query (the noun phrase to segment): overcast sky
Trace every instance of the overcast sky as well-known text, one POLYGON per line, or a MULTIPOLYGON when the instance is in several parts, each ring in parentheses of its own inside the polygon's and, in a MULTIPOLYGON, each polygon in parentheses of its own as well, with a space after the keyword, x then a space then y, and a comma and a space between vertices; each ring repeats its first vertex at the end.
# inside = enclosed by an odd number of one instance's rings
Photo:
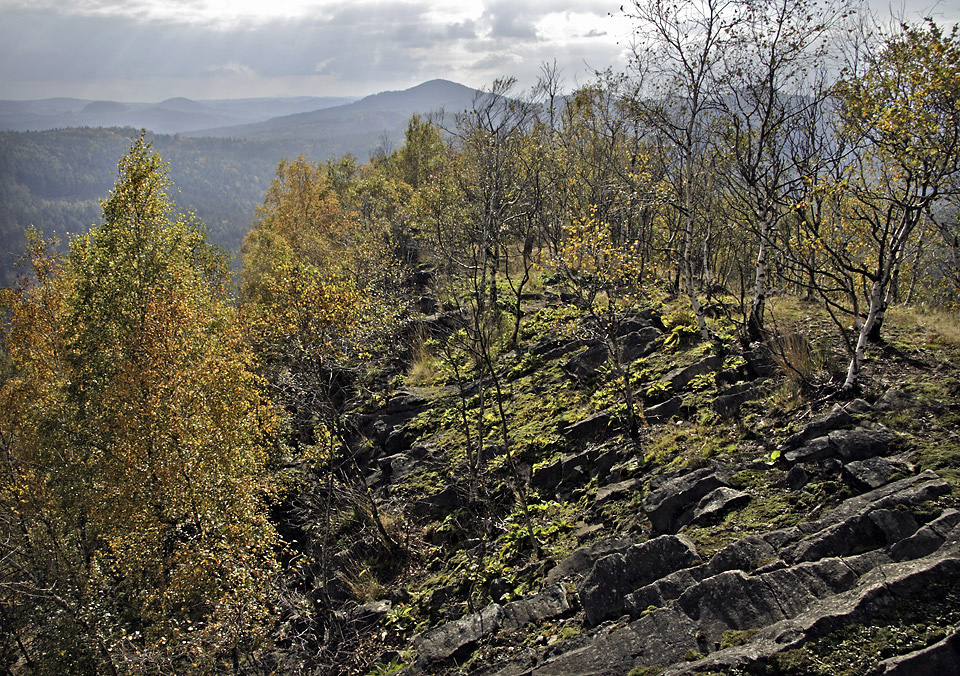
MULTIPOLYGON (((0 0, 0 99, 33 99, 59 96, 130 101, 157 101, 176 96, 200 99, 293 95, 365 95, 388 89, 403 89, 434 78, 444 78, 477 88, 488 86, 496 77, 515 76, 524 88, 534 83, 542 63, 556 59, 568 88, 590 80, 592 69, 624 69, 631 25, 620 10, 620 0, 0 0)), ((958 15, 950 2, 940 14, 958 15)))

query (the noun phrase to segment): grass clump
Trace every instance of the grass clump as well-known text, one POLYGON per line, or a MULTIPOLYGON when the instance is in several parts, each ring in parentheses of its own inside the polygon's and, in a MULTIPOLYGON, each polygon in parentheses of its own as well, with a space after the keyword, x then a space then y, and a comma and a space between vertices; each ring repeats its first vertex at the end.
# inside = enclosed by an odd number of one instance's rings
POLYGON ((628 672, 627 676, 660 676, 663 672, 665 668, 654 666, 644 666, 640 667, 635 667, 628 672))
POLYGON ((721 637, 720 646, 720 650, 726 649, 743 645, 749 641, 758 631, 757 629, 749 629, 747 630, 729 630, 724 632, 721 637))

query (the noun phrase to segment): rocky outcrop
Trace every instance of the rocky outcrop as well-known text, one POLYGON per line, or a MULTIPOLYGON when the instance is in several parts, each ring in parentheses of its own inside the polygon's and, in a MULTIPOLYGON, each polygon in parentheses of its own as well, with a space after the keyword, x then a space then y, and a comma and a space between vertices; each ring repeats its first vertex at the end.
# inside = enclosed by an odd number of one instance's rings
POLYGON ((535 488, 547 490, 559 494, 594 477, 606 476, 621 458, 620 449, 616 446, 592 446, 581 452, 564 454, 552 462, 537 468, 532 474, 531 483, 535 488))
POLYGON ((633 544, 628 537, 616 537, 602 540, 594 544, 576 549, 550 570, 546 578, 547 584, 553 584, 562 579, 572 577, 580 578, 590 572, 597 560, 607 555, 624 551, 633 544))
POLYGON ((643 508, 649 518, 654 529, 661 533, 674 533, 682 526, 690 522, 701 500, 716 489, 727 485, 725 473, 717 468, 703 468, 666 480, 643 499, 643 508))
MULTIPOLYGON (((582 572, 592 559, 592 567, 578 591, 588 623, 597 627, 566 649, 527 653, 520 659, 482 671, 487 676, 621 676, 638 667, 667 667, 665 674, 724 673, 768 660, 769 656, 826 635, 852 622, 865 623, 896 601, 905 600, 932 583, 950 587, 960 584, 960 512, 951 508, 923 526, 909 508, 948 493, 951 487, 933 472, 924 472, 848 499, 822 517, 797 526, 743 538, 720 550, 708 562, 700 562, 691 543, 681 536, 665 535, 627 548, 620 542, 606 544, 613 552, 601 557, 587 547, 563 564, 566 576, 582 572), (727 632, 750 632, 741 646, 719 650, 727 632), (625 624, 602 623, 625 612, 630 616, 625 624), (690 656, 706 657, 687 663, 690 656)), ((954 658, 958 643, 953 635, 928 648, 884 661, 877 673, 927 673, 954 658)), ((671 480, 660 486, 676 490, 683 485, 671 480)), ((701 472, 697 481, 704 481, 710 472, 701 472)))
POLYGON ((623 551, 607 555, 597 560, 583 582, 579 595, 588 623, 593 625, 620 614, 623 610, 625 596, 630 592, 676 570, 689 567, 699 560, 693 542, 682 536, 662 536, 649 541, 634 545, 623 551))
MULTIPOLYGON (((889 454, 896 441, 896 436, 883 425, 858 421, 854 416, 870 408, 866 402, 856 400, 844 406, 837 405, 826 415, 808 424, 784 441, 780 448, 784 460, 789 463, 817 462, 832 457, 845 464, 860 463, 889 454)), ((862 465, 854 465, 851 474, 866 474, 862 465)), ((879 481, 865 477, 866 481, 879 485, 879 481)), ((879 468, 881 463, 874 463, 873 468, 879 468)))
POLYGON ((661 424, 671 421, 669 420, 681 412, 682 401, 682 397, 678 396, 674 396, 666 401, 649 407, 644 412, 644 416, 648 424, 661 424))
POLYGON ((694 524, 714 518, 730 510, 740 508, 750 500, 750 494, 726 486, 722 486, 710 492, 701 499, 691 513, 689 523, 694 524))
POLYGON ((898 474, 908 474, 911 468, 909 462, 901 458, 872 457, 862 460, 850 462, 843 466, 843 474, 846 480, 860 490, 869 490, 877 488, 890 482, 892 478, 898 474))
MULTIPOLYGON (((504 357, 503 381, 523 397, 509 393, 518 475, 508 474, 506 447, 496 436, 475 441, 483 480, 465 476, 461 438, 443 422, 451 416, 418 415, 440 401, 460 401, 450 384, 426 388, 402 387, 377 411, 351 415, 364 481, 390 517, 402 510, 414 567, 424 564, 412 577, 410 604, 417 626, 429 627, 414 637, 413 621, 399 627, 389 602, 355 606, 342 621, 379 632, 369 643, 389 646, 377 658, 381 666, 414 659, 407 673, 484 676, 624 676, 639 667, 672 674, 754 672, 776 667, 770 656, 811 644, 851 624, 864 625, 927 586, 960 583, 960 511, 950 485, 933 472, 915 473, 932 459, 917 433, 932 406, 920 387, 915 397, 895 388, 878 398, 866 387, 863 397, 814 413, 767 406, 758 401, 777 389, 782 360, 762 344, 744 351, 740 360, 717 355, 663 354, 664 373, 651 383, 645 371, 636 390, 647 424, 641 435, 629 438, 606 381, 594 392, 609 356, 603 326, 582 315, 576 336, 564 328, 536 329, 540 339, 504 357), (515 496, 527 490, 542 557, 506 537, 518 525, 515 496), (699 446, 712 425, 738 444, 725 443, 699 446), (901 436, 892 427, 916 408, 917 425, 901 436), (557 403, 539 400, 554 388, 570 388, 557 403), (695 422, 659 429, 679 417, 695 422), (674 442, 679 453, 664 460, 674 442), (511 602, 522 588, 530 595, 511 602), (730 533, 727 523, 748 532, 730 533)), ((924 644, 874 662, 871 675, 946 672, 960 642, 954 627, 940 623, 924 644)), ((624 317, 615 332, 625 362, 653 353, 663 342, 663 325, 653 313, 624 317)), ((449 331, 456 316, 429 317, 429 333, 449 331)), ((469 398, 490 390, 486 380, 464 383, 469 398)), ((733 358, 739 347, 729 343, 724 349, 733 358)))
POLYGON ((757 399, 767 391, 767 387, 763 383, 751 382, 745 382, 730 387, 716 398, 711 405, 714 412, 723 418, 736 417, 744 403, 757 399))
MULTIPOLYGON (((617 344, 620 354, 621 363, 629 363, 653 352, 659 344, 663 332, 654 326, 645 324, 644 320, 638 318, 631 326, 636 325, 637 329, 617 338, 617 344)), ((595 377, 603 365, 609 358, 610 352, 606 342, 595 342, 587 347, 587 349, 569 359, 561 367, 567 374, 579 381, 585 382, 595 377)))
POLYGON ((720 355, 713 355, 704 358, 697 362, 688 366, 675 369, 664 376, 662 382, 668 384, 671 391, 675 392, 680 390, 692 381, 696 376, 705 375, 716 371, 723 365, 723 357, 720 355))
POLYGON ((470 614, 460 619, 440 625, 415 638, 414 644, 417 650, 416 668, 411 673, 420 673, 431 664, 445 660, 473 644, 480 639, 499 631, 512 631, 526 624, 563 614, 570 609, 565 590, 560 586, 552 586, 537 595, 504 605, 492 603, 478 612, 470 614))

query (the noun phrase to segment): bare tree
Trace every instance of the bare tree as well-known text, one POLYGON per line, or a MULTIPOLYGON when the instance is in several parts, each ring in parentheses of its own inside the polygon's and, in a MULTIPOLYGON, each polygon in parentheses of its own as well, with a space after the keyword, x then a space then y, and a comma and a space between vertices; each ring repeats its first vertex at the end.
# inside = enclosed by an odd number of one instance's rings
POLYGON ((742 21, 742 2, 738 0, 633 0, 627 14, 636 24, 635 69, 641 83, 635 105, 643 121, 661 135, 665 142, 663 149, 676 159, 665 163, 672 171, 677 190, 679 264, 682 271, 685 291, 690 300, 703 338, 709 338, 703 307, 698 298, 694 281, 694 258, 701 248, 695 245, 694 237, 701 214, 695 198, 699 184, 707 178, 707 150, 715 113, 719 107, 724 77, 724 56, 733 44, 736 30, 742 21))
POLYGON ((746 324, 747 337, 751 340, 761 340, 765 331, 763 317, 768 288, 769 255, 776 244, 776 230, 785 215, 784 205, 789 201, 788 195, 804 177, 792 169, 789 153, 791 132, 803 122, 803 116, 816 108, 827 94, 823 65, 830 55, 831 33, 844 16, 843 6, 837 3, 820 5, 810 0, 746 0, 742 22, 736 26, 734 46, 727 55, 727 86, 721 102, 725 124, 720 139, 723 152, 729 156, 733 171, 722 175, 742 225, 755 236, 756 255, 753 298, 746 324))

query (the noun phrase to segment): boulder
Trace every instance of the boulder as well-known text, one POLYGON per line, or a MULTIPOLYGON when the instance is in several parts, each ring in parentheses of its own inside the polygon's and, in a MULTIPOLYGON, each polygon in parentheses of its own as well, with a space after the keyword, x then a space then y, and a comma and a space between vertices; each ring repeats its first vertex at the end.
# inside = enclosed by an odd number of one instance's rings
POLYGON ((618 335, 624 335, 635 332, 650 327, 655 328, 661 332, 666 330, 665 326, 660 315, 657 311, 651 309, 647 309, 631 313, 624 316, 620 321, 618 325, 618 335))
POLYGON ((494 603, 487 606, 480 611, 451 622, 446 622, 414 638, 414 644, 417 651, 417 665, 423 667, 434 662, 447 659, 463 648, 472 644, 481 638, 498 630, 502 618, 503 606, 494 603))
POLYGON ((382 409, 382 412, 388 415, 398 415, 411 416, 420 411, 427 405, 428 401, 418 394, 410 390, 400 390, 388 400, 382 409))
POLYGON ((786 486, 795 491, 799 490, 809 483, 810 479, 810 475, 802 464, 796 464, 787 473, 784 482, 786 486))
POLYGON ((562 458, 557 458, 551 462, 537 467, 533 470, 531 478, 531 487, 538 489, 555 490, 561 482, 563 475, 563 467, 562 458))
POLYGON ((912 395, 896 388, 890 388, 883 394, 877 402, 875 407, 877 411, 892 412, 898 412, 908 410, 917 406, 916 398, 912 395))
POLYGON ((612 434, 619 426, 619 422, 615 416, 609 411, 601 411, 577 422, 560 431, 568 441, 583 441, 581 440, 592 438, 601 434, 608 435, 612 434))
POLYGON ((631 541, 624 537, 615 537, 606 539, 588 546, 581 547, 574 551, 566 557, 556 566, 549 571, 546 579, 548 584, 553 584, 561 579, 573 576, 579 576, 587 574, 599 558, 615 552, 622 552, 631 546, 631 541))
MULTIPOLYGON (((880 424, 861 424, 848 429, 832 430, 821 435, 801 441, 793 441, 803 433, 792 436, 782 447, 789 448, 782 456, 788 463, 805 462, 812 462, 835 456, 844 462, 850 462, 867 459, 888 453, 896 438, 890 430, 880 424)), ((838 409, 838 414, 833 420, 841 420, 850 416, 842 409, 838 409)))
POLYGON ((640 618, 646 612, 654 608, 661 607, 678 598, 686 591, 701 581, 706 575, 702 565, 676 571, 636 590, 626 595, 624 602, 625 611, 634 619, 640 618))
POLYGON ((678 396, 674 397, 666 401, 656 405, 648 407, 644 412, 644 417, 649 424, 662 424, 670 421, 671 418, 679 413, 682 405, 682 397, 678 396))
POLYGON ((751 571, 769 562, 778 558, 777 549, 773 544, 761 535, 756 535, 743 538, 723 548, 712 557, 706 566, 710 575, 731 570, 738 570, 751 571))
POLYGON ((725 512, 742 506, 750 501, 750 494, 728 487, 722 486, 704 496, 690 514, 689 523, 693 524, 715 517, 725 512))
POLYGON ((803 444, 799 447, 782 453, 782 459, 788 463, 813 463, 821 461, 833 455, 834 449, 827 436, 822 436, 811 440, 803 444))
POLYGON ((449 484, 440 491, 431 495, 426 496, 419 501, 425 506, 446 509, 462 507, 467 505, 468 487, 454 484, 449 484))
POLYGON ((583 347, 589 343, 582 339, 573 339, 571 340, 559 338, 551 334, 546 336, 528 348, 527 353, 540 358, 544 361, 552 361, 583 347))
POLYGON ((697 505, 702 498, 717 488, 727 485, 725 477, 715 468, 702 468, 665 481, 643 499, 643 508, 657 533, 674 533, 683 523, 682 519, 684 512, 697 505))
POLYGON ((349 612, 349 619, 353 621, 365 624, 372 624, 378 622, 392 611, 394 605, 388 600, 381 600, 367 603, 356 607, 349 612))
POLYGON ((501 629, 505 631, 513 631, 528 623, 536 622, 561 615, 567 612, 570 608, 566 593, 563 587, 559 585, 551 585, 538 594, 508 604, 503 607, 501 623, 501 629))
POLYGON ((784 450, 797 449, 814 439, 825 436, 833 431, 853 426, 855 422, 851 415, 838 404, 827 414, 807 424, 800 430, 786 439, 780 447, 784 450))
POLYGON ((766 388, 761 384, 754 382, 749 382, 736 385, 729 388, 720 395, 713 401, 712 406, 713 410, 722 418, 729 418, 733 417, 738 413, 741 406, 747 402, 759 398, 764 393, 766 388))
POLYGON ((433 663, 448 659, 483 638, 501 630, 512 631, 526 624, 561 615, 569 610, 565 589, 559 586, 550 586, 539 594, 504 605, 493 603, 477 612, 433 628, 414 638, 414 644, 417 650, 417 667, 421 670, 433 663))
POLYGON ((870 490, 887 484, 897 472, 903 471, 905 467, 882 457, 874 457, 861 460, 853 461, 843 465, 843 474, 849 483, 860 490, 870 490))
POLYGON ((634 478, 615 483, 605 485, 599 488, 596 494, 594 502, 595 506, 601 506, 612 501, 629 497, 631 494, 636 493, 642 482, 639 478, 634 478))
POLYGON ((871 425, 865 424, 846 430, 838 430, 831 432, 828 436, 831 446, 835 448, 838 456, 845 462, 850 462, 887 454, 891 446, 896 440, 896 436, 883 425, 875 424, 871 425))
POLYGON ((613 553, 598 559, 585 579, 580 592, 580 600, 585 612, 587 622, 593 625, 622 613, 625 607, 624 597, 631 592, 677 570, 695 565, 699 560, 693 542, 682 536, 665 535, 630 547, 622 552, 613 553))
POLYGON ((847 412, 853 415, 862 415, 868 413, 873 410, 873 407, 866 401, 860 398, 856 398, 842 407, 847 412))
POLYGON ((537 468, 532 477, 532 485, 537 488, 554 491, 564 486, 569 487, 581 483, 594 476, 605 476, 611 469, 620 457, 620 451, 614 446, 595 446, 578 453, 565 454, 548 464, 537 468))
POLYGON ((600 368, 608 359, 608 349, 604 343, 593 343, 587 349, 575 355, 561 365, 561 369, 567 374, 578 381, 585 382, 595 377, 598 373, 600 368))
MULTIPOLYGON (((610 355, 606 341, 595 341, 588 344, 587 349, 572 357, 568 361, 561 365, 563 371, 580 382, 585 382, 595 377, 601 368, 607 361, 610 355)), ((622 363, 629 363, 654 351, 659 344, 662 335, 662 331, 650 325, 643 325, 636 330, 618 336, 618 346, 622 363)), ((544 353, 542 358, 546 359, 549 353, 544 353)))
POLYGON ((660 340, 663 334, 661 330, 652 326, 646 326, 622 336, 619 340, 619 345, 621 352, 621 363, 630 363, 653 352, 659 345, 660 340))
POLYGON ((708 374, 718 370, 723 365, 723 357, 720 355, 712 355, 688 366, 675 369, 667 374, 662 380, 671 386, 671 391, 676 392, 680 390, 696 377, 702 375, 708 374))

